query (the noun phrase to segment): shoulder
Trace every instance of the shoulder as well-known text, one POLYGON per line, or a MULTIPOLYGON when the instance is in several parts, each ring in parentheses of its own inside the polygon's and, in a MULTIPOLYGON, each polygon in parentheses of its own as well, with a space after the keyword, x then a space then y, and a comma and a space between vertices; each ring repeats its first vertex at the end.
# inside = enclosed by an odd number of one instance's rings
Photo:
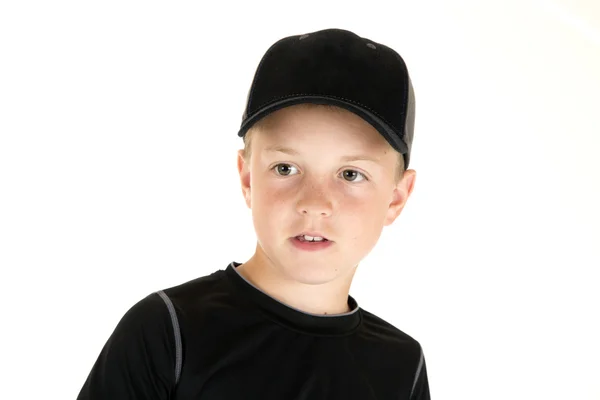
POLYGON ((419 343, 413 337, 382 318, 366 310, 361 308, 363 319, 363 323, 364 327, 372 331, 376 331, 385 336, 387 339, 400 341, 415 344, 419 343))
POLYGON ((169 287, 157 292, 159 296, 164 292, 163 300, 166 296, 178 311, 182 311, 189 308, 194 308, 200 306, 209 306, 215 299, 231 294, 231 289, 224 270, 218 270, 208 275, 202 276, 175 286, 169 287))
POLYGON ((207 301, 207 297, 215 297, 215 293, 223 293, 227 291, 224 287, 226 281, 223 277, 223 271, 218 271, 209 275, 203 276, 181 284, 151 293, 133 304, 123 315, 114 332, 110 342, 120 341, 127 342, 152 340, 155 345, 158 340, 164 348, 174 348, 177 334, 174 330, 186 315, 193 315, 199 306, 210 307, 211 301, 207 301))
POLYGON ((390 351, 396 350, 414 359, 417 363, 421 356, 422 352, 420 343, 414 338, 387 321, 368 311, 361 309, 363 321, 360 332, 363 337, 371 342, 385 345, 390 351))
POLYGON ((134 399, 165 399, 175 383, 175 358, 174 354, 175 342, 168 309, 158 294, 152 293, 131 306, 124 314, 103 347, 93 366, 91 371, 79 394, 78 399, 107 399, 111 398, 134 399))
POLYGON ((423 353, 420 343, 413 337, 372 313, 361 308, 362 322, 360 329, 356 332, 357 342, 353 353, 366 364, 379 371, 383 377, 391 377, 396 383, 404 388, 408 399, 429 399, 427 376, 423 353))
POLYGON ((117 332, 143 332, 150 333, 155 332, 157 333, 162 332, 164 325, 170 323, 168 311, 164 301, 158 293, 151 293, 134 304, 126 311, 119 322, 117 332))

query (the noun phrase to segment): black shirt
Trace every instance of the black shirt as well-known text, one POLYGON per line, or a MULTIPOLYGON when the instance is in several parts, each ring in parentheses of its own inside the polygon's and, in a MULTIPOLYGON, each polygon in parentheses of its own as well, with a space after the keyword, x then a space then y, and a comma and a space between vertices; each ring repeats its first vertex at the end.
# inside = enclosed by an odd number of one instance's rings
POLYGON ((227 268, 151 295, 138 302, 124 315, 102 350, 78 396, 79 400, 227 399, 286 400, 387 399, 430 400, 425 362, 419 343, 387 322, 360 308, 350 295, 347 301, 352 311, 345 314, 329 316, 308 314, 285 305, 258 289, 242 277, 235 269, 240 263, 232 263, 227 268), (182 368, 177 370, 178 359, 182 359, 182 368))

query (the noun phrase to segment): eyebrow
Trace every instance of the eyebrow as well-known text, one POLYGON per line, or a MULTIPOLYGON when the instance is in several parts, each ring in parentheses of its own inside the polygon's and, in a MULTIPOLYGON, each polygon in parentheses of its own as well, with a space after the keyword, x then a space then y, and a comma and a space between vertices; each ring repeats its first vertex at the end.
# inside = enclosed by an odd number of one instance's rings
POLYGON ((300 155, 298 154, 300 153, 293 149, 277 145, 275 145, 265 148, 265 151, 270 152, 279 152, 284 153, 290 155, 295 155, 293 156, 300 155))
MULTIPOLYGON (((350 155, 341 157, 341 160, 345 162, 360 161, 369 161, 379 163, 381 159, 366 155, 362 155, 350 155)), ((294 156, 300 155, 300 153, 294 149, 277 145, 276 145, 265 148, 265 151, 270 152, 278 152, 294 156)))

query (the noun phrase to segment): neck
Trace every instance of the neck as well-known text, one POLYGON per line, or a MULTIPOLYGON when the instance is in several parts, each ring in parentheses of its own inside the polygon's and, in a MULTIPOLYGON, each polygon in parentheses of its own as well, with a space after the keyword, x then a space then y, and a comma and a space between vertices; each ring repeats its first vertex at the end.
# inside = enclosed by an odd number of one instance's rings
POLYGON ((332 281, 319 284, 308 284, 296 281, 282 273, 282 269, 260 259, 255 255, 245 263, 237 267, 237 271, 249 282, 273 298, 293 308, 310 314, 327 315, 342 314, 351 311, 348 305, 348 296, 355 268, 346 276, 341 276, 332 281))

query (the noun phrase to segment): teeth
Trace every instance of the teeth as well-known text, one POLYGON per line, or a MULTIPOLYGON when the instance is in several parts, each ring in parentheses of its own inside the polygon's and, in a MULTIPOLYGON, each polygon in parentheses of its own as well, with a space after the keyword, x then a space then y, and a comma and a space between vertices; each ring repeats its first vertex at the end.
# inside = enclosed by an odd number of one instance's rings
POLYGON ((301 235, 300 237, 304 238, 305 241, 323 241, 324 239, 325 238, 319 237, 314 237, 306 235, 301 235))

